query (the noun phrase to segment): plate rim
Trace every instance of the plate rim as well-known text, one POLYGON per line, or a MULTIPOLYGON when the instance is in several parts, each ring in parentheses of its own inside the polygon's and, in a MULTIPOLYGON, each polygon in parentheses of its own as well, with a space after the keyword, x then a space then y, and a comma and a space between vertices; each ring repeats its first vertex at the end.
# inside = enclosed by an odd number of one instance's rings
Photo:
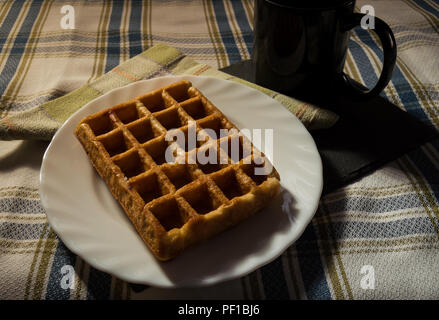
MULTIPOLYGON (((255 264, 251 268, 247 268, 245 273, 237 275, 230 273, 218 280, 209 281, 205 279, 201 282, 198 281, 195 285, 187 284, 179 284, 171 283, 170 285, 153 283, 147 281, 139 280, 129 276, 115 273, 114 270, 101 264, 97 260, 92 261, 83 257, 81 253, 81 249, 64 238, 64 235, 58 230, 59 225, 53 221, 53 216, 47 213, 48 211, 47 194, 44 193, 43 188, 45 180, 45 168, 48 162, 47 159, 58 137, 64 129, 72 120, 78 114, 98 100, 119 90, 126 90, 128 87, 138 85, 141 83, 156 81, 167 78, 172 79, 175 81, 186 79, 190 81, 195 78, 204 78, 216 81, 226 81, 234 85, 238 85, 250 90, 255 91, 259 94, 265 94, 257 89, 229 79, 218 78, 210 76, 180 75, 166 75, 149 79, 145 79, 133 82, 121 87, 114 88, 91 100, 81 107, 68 117, 57 130, 53 136, 43 155, 39 178, 39 190, 41 203, 46 212, 48 222, 64 245, 72 252, 94 268, 107 273, 129 283, 147 285, 159 288, 191 288, 204 287, 243 277, 263 266, 268 264, 276 259, 283 254, 285 250, 297 241, 311 222, 318 208, 323 188, 323 167, 321 158, 315 141, 308 130, 292 111, 287 110, 296 120, 297 124, 302 131, 306 132, 315 152, 317 158, 315 170, 320 178, 319 181, 318 192, 316 192, 316 199, 313 199, 312 214, 306 217, 306 223, 302 224, 290 241, 288 241, 269 258, 255 264)), ((265 95, 277 103, 282 107, 287 108, 270 96, 265 95)), ((98 109, 103 110, 109 106, 103 106, 98 109)))

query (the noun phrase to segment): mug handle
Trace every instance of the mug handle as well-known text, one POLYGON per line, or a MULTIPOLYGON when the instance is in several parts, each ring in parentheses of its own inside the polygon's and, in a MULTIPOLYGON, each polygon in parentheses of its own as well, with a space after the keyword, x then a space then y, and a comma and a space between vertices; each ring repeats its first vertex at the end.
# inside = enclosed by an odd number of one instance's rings
MULTIPOLYGON (((386 86, 391 79, 396 60, 397 52, 396 42, 392 31, 388 25, 382 20, 374 16, 375 22, 375 28, 373 30, 379 37, 383 51, 384 56, 381 74, 377 82, 373 88, 369 89, 356 82, 351 79, 344 73, 342 73, 343 80, 345 84, 354 94, 363 98, 370 98, 379 94, 386 86)), ((348 21, 345 25, 346 30, 350 30, 356 26, 360 26, 362 18, 366 16, 366 14, 358 13, 353 13, 348 21)))

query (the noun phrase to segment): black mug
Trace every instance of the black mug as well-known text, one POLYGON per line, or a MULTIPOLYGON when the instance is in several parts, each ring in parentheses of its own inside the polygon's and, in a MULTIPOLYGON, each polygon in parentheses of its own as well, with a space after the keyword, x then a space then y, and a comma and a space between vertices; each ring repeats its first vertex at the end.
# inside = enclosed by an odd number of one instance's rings
POLYGON ((255 4, 255 22, 253 56, 255 82, 260 85, 293 96, 310 96, 322 93, 337 94, 349 92, 361 97, 370 98, 380 93, 390 81, 396 59, 396 45, 393 33, 388 25, 379 18, 367 16, 366 19, 374 19, 374 31, 380 40, 383 49, 384 57, 382 71, 378 81, 373 88, 369 89, 351 80, 343 71, 351 28, 359 26, 366 14, 354 13, 355 0, 257 0, 255 4))

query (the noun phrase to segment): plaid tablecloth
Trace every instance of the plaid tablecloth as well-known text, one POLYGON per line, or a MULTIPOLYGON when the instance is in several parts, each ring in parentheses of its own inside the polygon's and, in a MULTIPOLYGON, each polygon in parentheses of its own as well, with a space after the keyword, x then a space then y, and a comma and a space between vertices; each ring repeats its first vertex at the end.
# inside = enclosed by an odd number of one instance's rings
MULTIPOLYGON (((205 288, 177 289, 162 289, 149 287, 138 293, 128 284, 108 274, 98 271, 68 250, 58 238, 48 223, 39 198, 39 173, 42 157, 48 142, 30 140, 0 141, 0 299, 137 299, 203 298, 291 299, 439 299, 439 140, 425 144, 355 183, 322 198, 316 215, 300 239, 275 261, 242 278, 205 288), (74 266, 75 282, 72 289, 63 289, 61 268, 66 265, 74 266)), ((49 1, 35 0, 31 1, 0 1, 0 124, 4 127, 14 127, 7 121, 10 117, 62 96, 95 80, 118 65, 158 43, 164 43, 178 49, 188 57, 213 68, 220 68, 250 57, 252 51, 253 1, 49 1), (74 29, 62 29, 73 22, 65 20, 65 7, 74 9, 74 29)), ((429 125, 439 128, 439 2, 435 0, 391 1, 357 1, 358 10, 365 4, 373 5, 376 15, 388 23, 394 32, 398 46, 397 65, 391 82, 383 94, 391 101, 429 125)), ((381 55, 376 36, 358 27, 353 31, 345 69, 353 78, 371 86, 376 80, 379 72, 381 55)))

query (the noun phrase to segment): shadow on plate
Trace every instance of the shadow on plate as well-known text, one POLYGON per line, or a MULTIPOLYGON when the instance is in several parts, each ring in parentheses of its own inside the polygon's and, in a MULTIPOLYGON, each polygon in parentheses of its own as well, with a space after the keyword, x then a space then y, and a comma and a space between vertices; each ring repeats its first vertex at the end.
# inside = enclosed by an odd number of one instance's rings
MULTIPOLYGON (((262 265, 244 266, 237 262, 241 261, 248 264, 257 263, 252 259, 265 255, 272 255, 266 262, 270 262, 283 252, 272 252, 277 249, 274 245, 275 237, 290 232, 298 211, 295 207, 295 199, 288 190, 282 188, 281 192, 268 207, 236 226, 212 238, 205 242, 188 249, 173 260, 159 264, 173 285, 189 287, 199 285, 202 281, 207 279, 212 283, 219 279, 224 277, 224 272, 230 273, 231 278, 237 272, 243 270, 251 272, 262 265)), ((137 284, 135 290, 141 290, 137 284)))

